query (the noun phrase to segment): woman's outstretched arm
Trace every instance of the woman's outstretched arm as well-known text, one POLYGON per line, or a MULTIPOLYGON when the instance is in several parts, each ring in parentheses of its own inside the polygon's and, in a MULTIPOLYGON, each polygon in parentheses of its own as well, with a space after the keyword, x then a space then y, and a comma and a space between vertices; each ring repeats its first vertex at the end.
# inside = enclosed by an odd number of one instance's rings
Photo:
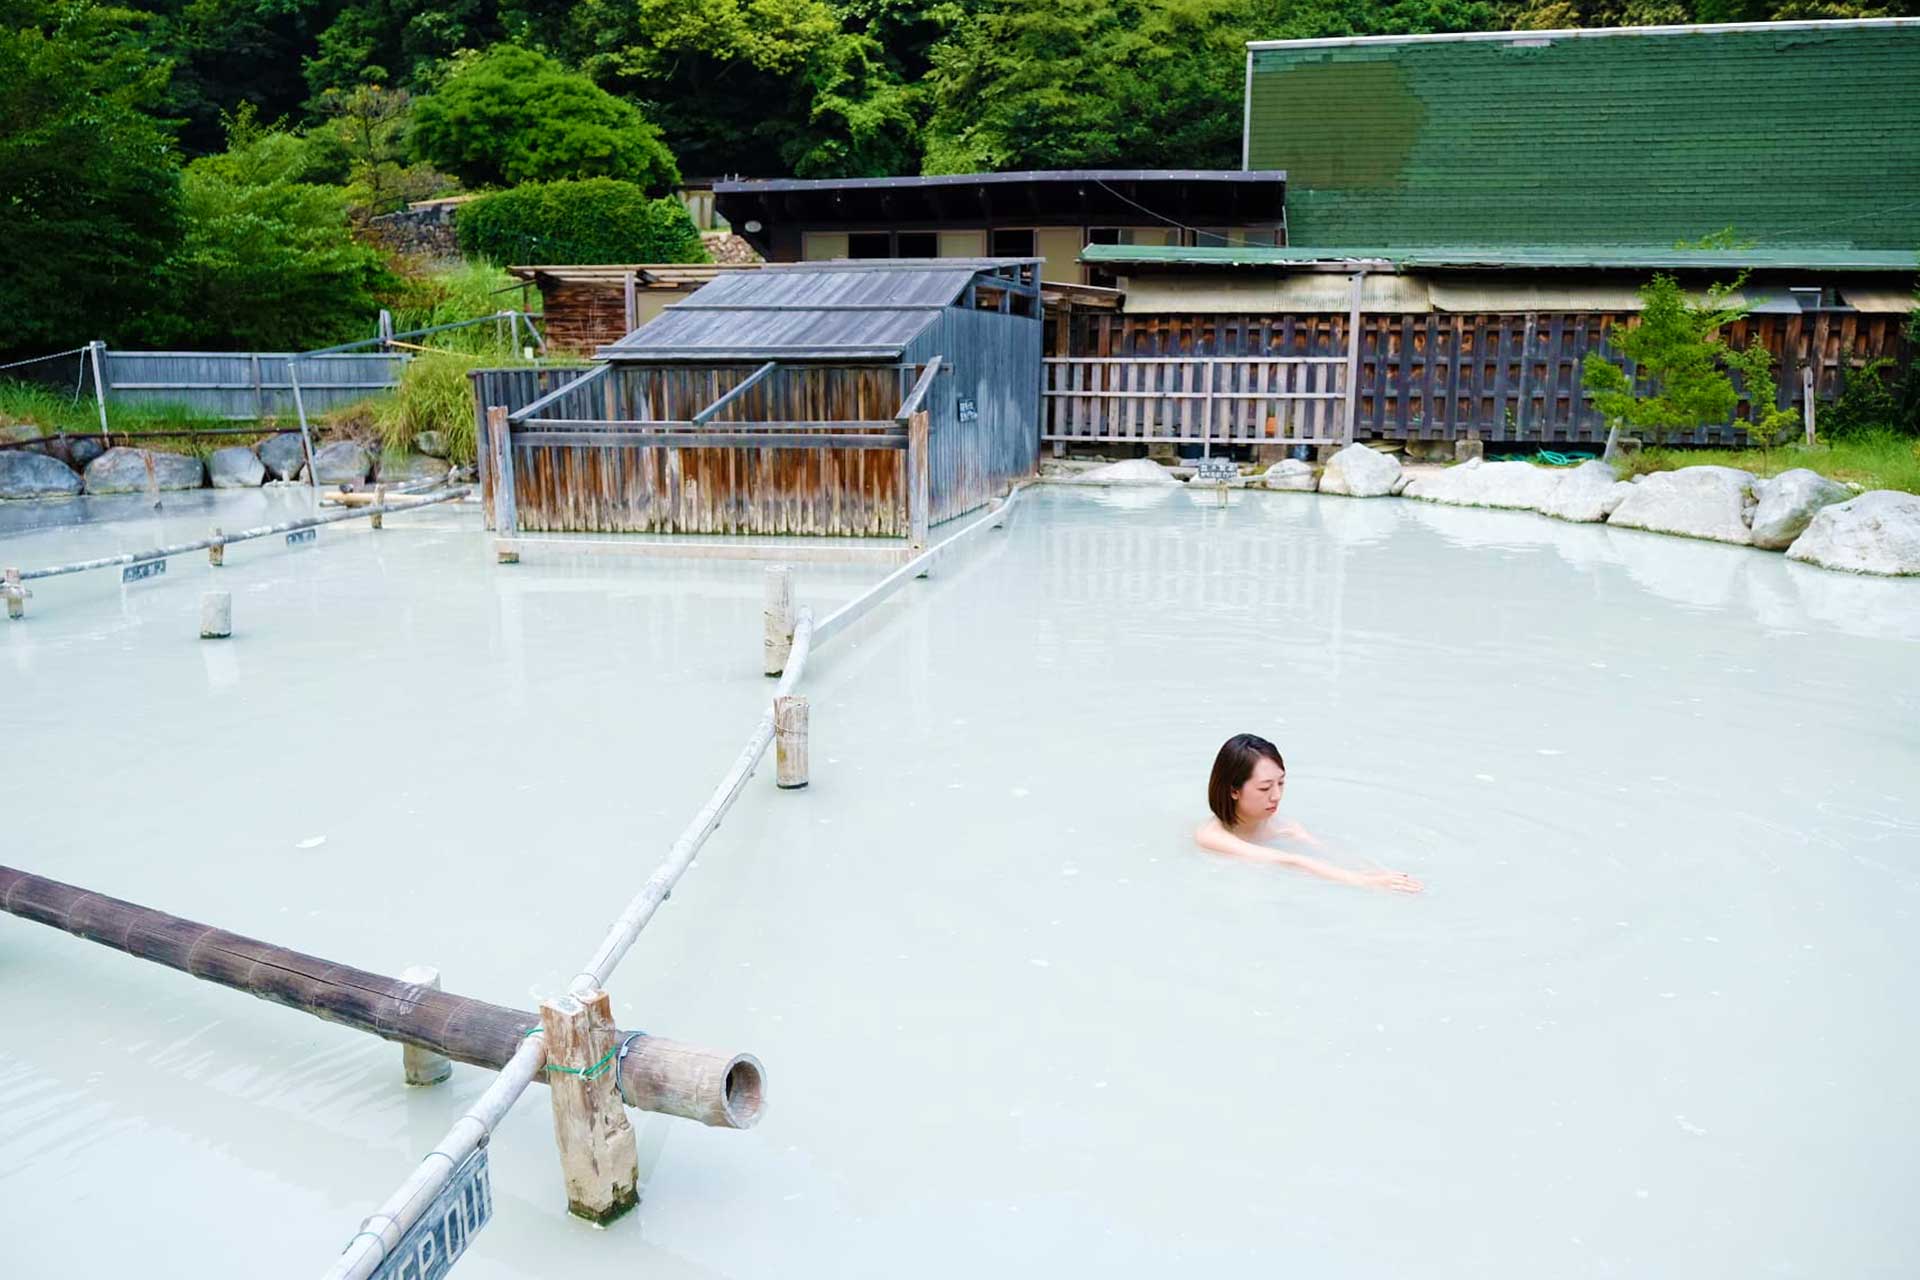
POLYGON ((1306 855, 1268 848, 1248 841, 1227 830, 1216 819, 1196 831, 1196 842, 1204 849, 1218 854, 1291 867, 1334 882, 1364 887, 1387 888, 1402 892, 1419 892, 1424 887, 1417 879, 1404 873, 1388 871, 1352 871, 1306 855))

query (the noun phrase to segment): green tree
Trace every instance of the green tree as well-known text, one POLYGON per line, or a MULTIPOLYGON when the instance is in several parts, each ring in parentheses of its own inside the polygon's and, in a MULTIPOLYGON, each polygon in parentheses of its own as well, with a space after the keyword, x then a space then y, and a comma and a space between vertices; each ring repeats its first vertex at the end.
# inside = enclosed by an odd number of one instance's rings
POLYGON ((927 87, 933 106, 925 131, 925 171, 932 173, 1112 165, 1232 168, 1238 161, 1246 17, 1236 0, 998 0, 960 22, 951 35, 934 49, 927 87))
POLYGON ((167 70, 142 47, 137 18, 91 4, 0 0, 0 243, 6 246, 0 278, 0 349, 67 345, 95 338, 112 338, 158 295, 153 269, 179 238, 180 173, 169 129, 145 110, 160 100, 167 70))
POLYGON ((182 186, 185 235, 159 272, 166 302, 146 315, 143 337, 154 344, 203 346, 215 349, 303 349, 369 335, 381 292, 395 283, 380 254, 352 239, 345 191, 338 187, 304 181, 312 155, 306 141, 282 131, 260 130, 244 117, 234 123, 229 151, 187 165, 182 186))
MULTIPOLYGON (((464 50, 484 48, 504 39, 505 32, 496 0, 348 0, 327 5, 333 11, 304 62, 305 81, 316 106, 330 93, 349 92, 362 84, 389 85, 418 90, 429 87, 439 65, 464 50)), ((254 0, 258 3, 299 3, 295 0, 254 0)))
POLYGON ((818 176, 872 176, 911 169, 916 155, 913 100, 876 39, 853 28, 827 0, 581 0, 569 13, 558 46, 606 88, 645 101, 687 172, 707 175, 734 173, 777 175, 799 169, 818 176))
POLYGON ((607 179, 530 183, 462 204, 455 220, 461 250, 470 257, 503 264, 518 262, 583 264, 700 262, 708 260, 698 231, 680 200, 672 197, 652 198, 636 184, 607 179))
POLYGON ((454 185, 430 165, 410 163, 407 134, 412 125, 411 96, 405 91, 365 83, 349 91, 332 90, 323 95, 320 103, 328 118, 324 136, 346 161, 344 179, 353 213, 360 218, 392 212, 413 200, 431 198, 454 185))
POLYGON ((524 182, 603 177, 632 182, 658 193, 670 190, 679 182, 679 169, 656 129, 632 104, 622 101, 543 54, 511 45, 499 45, 483 54, 459 60, 441 85, 416 103, 411 143, 418 157, 472 185, 507 185, 524 182))
POLYGON ((1622 426, 1647 433, 1657 439, 1730 420, 1740 399, 1728 370, 1742 371, 1754 396, 1755 433, 1771 443, 1770 433, 1781 428, 1773 406, 1771 359, 1764 348, 1737 353, 1717 334, 1747 313, 1746 306, 1729 301, 1745 278, 1710 287, 1702 301, 1689 296, 1672 276, 1657 273, 1639 292, 1641 308, 1639 325, 1614 327, 1609 340, 1617 353, 1637 366, 1638 377, 1648 384, 1644 395, 1622 367, 1598 352, 1588 353, 1583 365, 1583 384, 1596 408, 1610 424, 1605 454, 1613 457, 1622 426))

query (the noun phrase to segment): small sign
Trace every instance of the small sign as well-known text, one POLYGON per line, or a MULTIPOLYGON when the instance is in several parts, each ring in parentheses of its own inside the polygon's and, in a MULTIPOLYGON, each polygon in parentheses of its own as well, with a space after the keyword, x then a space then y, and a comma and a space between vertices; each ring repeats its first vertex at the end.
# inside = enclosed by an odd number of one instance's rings
POLYGON ((286 536, 286 544, 290 546, 303 543, 314 542, 317 538, 318 528, 307 528, 290 532, 286 536))
POLYGON ((486 1149, 476 1150, 458 1169, 420 1219, 405 1234, 395 1248, 385 1256, 374 1273, 374 1280, 441 1280, 492 1216, 492 1201, 486 1149))
POLYGON ((164 558, 130 565, 123 567, 122 583, 137 581, 162 575, 166 572, 167 562, 164 558))
POLYGON ((1210 457, 1199 459, 1196 463, 1196 480, 1205 483, 1227 483, 1237 478, 1239 473, 1237 464, 1229 458, 1215 458, 1210 457))
POLYGON ((977 421, 979 416, 975 399, 970 397, 961 397, 958 401, 958 421, 963 423, 977 421))

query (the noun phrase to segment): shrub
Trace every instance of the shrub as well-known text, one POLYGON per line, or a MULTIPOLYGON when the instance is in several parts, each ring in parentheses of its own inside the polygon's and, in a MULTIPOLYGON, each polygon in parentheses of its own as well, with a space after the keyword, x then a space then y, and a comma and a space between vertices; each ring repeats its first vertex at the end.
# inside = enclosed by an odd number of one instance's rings
POLYGON ((413 436, 425 430, 441 431, 446 436, 449 460, 459 463, 471 463, 475 456, 474 396, 468 374, 490 361, 485 355, 439 351, 421 354, 408 363, 396 392, 373 403, 373 421, 384 452, 395 455, 411 452, 413 436))
MULTIPOLYGON (((539 311, 540 295, 498 267, 485 262, 470 262, 422 271, 401 264, 401 287, 388 301, 397 333, 496 315, 501 309, 521 310, 524 292, 532 310, 539 311)), ((502 358, 514 357, 525 338, 516 340, 494 325, 479 324, 431 335, 419 340, 434 347, 502 358)))
POLYGON ((707 261, 699 233, 683 205, 675 198, 650 199, 639 185, 608 179, 527 184, 466 203, 457 213, 456 228, 462 252, 497 263, 536 262, 579 264, 637 262, 668 263, 707 261))
POLYGON ((1901 417, 1897 388, 1890 384, 1887 374, 1894 362, 1884 358, 1871 360, 1856 368, 1851 365, 1852 353, 1849 349, 1842 357, 1846 370, 1841 391, 1834 401, 1816 416, 1819 436, 1834 440, 1848 439, 1895 427, 1901 417))
MULTIPOLYGON (((1714 333, 1745 314, 1745 308, 1727 301, 1745 279, 1710 287, 1704 302, 1691 299, 1672 276, 1657 273, 1639 292, 1642 306, 1639 325, 1615 327, 1611 343, 1621 356, 1634 362, 1651 386, 1641 395, 1622 368, 1597 351, 1586 355, 1582 383, 1610 427, 1607 455, 1612 456, 1615 434, 1623 424, 1662 442, 1670 435, 1729 420, 1739 400, 1727 369, 1739 366, 1751 382, 1757 378, 1771 388, 1770 361, 1763 350, 1756 355, 1732 352, 1714 333)), ((1771 406, 1771 392, 1757 387, 1762 392, 1754 407, 1771 406)))
POLYGON ((605 92, 584 76, 537 52, 500 44, 485 53, 459 59, 437 91, 415 103, 411 144, 417 157, 471 185, 497 185, 605 176, 633 182, 661 194, 679 183, 678 167, 655 127, 632 104, 605 92))

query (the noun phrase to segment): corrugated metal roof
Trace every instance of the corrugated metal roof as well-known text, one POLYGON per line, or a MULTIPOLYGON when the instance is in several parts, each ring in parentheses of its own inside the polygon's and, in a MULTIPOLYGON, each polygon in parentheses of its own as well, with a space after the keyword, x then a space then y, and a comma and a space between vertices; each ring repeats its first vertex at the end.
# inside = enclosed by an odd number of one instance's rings
POLYGON ((1036 259, 905 259, 791 264, 724 274, 598 354, 608 360, 883 359, 900 357, 907 345, 933 322, 939 310, 956 303, 981 271, 1033 263, 1036 259))
POLYGON ((1920 260, 1912 250, 1866 250, 1846 248, 1774 246, 1743 250, 1681 250, 1651 246, 1453 246, 1406 248, 1340 248, 1293 245, 1209 247, 1120 245, 1087 245, 1080 260, 1088 263, 1203 267, 1339 265, 1355 261, 1370 261, 1404 269, 1528 269, 1733 270, 1767 268, 1843 271, 1914 272, 1920 269, 1920 260))

